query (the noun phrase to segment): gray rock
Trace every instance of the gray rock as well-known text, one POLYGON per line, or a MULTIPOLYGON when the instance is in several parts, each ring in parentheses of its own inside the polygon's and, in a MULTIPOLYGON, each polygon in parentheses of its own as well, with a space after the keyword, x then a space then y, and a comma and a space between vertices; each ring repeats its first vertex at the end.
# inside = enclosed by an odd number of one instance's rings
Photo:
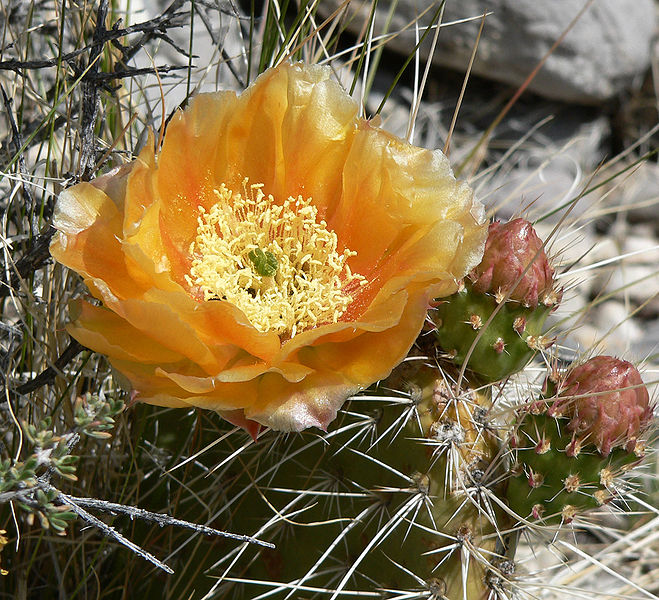
MULTIPOLYGON (((634 356, 641 360, 645 360, 656 366, 659 362, 659 319, 656 319, 643 325, 643 336, 632 344, 632 351, 634 356)), ((656 375, 653 373, 645 377, 645 381, 656 381, 656 375)))
MULTIPOLYGON (((598 103, 615 95, 632 84, 635 78, 649 67, 651 42, 655 27, 655 8, 653 0, 597 0, 588 7, 530 84, 530 90, 549 98, 573 102, 598 103)), ((476 19, 443 28, 433 60, 437 64, 462 70, 466 69, 479 27, 479 17, 486 10, 493 12, 487 18, 473 70, 475 74, 517 86, 523 82, 584 6, 584 0, 556 0, 541 2, 533 0, 462 0, 457 2, 447 2, 443 22, 448 23, 472 17, 476 19)), ((425 11, 419 22, 422 27, 431 21, 434 10, 428 10, 428 0, 399 0, 392 17, 389 32, 401 31, 387 46, 408 54, 415 46, 415 27, 410 25, 425 11)), ((371 9, 371 0, 352 0, 349 10, 360 15, 349 23, 355 33, 360 30, 371 9)), ((378 3, 375 32, 380 34, 390 11, 391 1, 378 3)), ((325 0, 321 5, 328 11, 341 4, 340 0, 325 0)))
MULTIPOLYGON (((190 75, 192 93, 213 92, 219 89, 233 89, 237 91, 243 89, 247 63, 242 58, 245 48, 239 25, 237 8, 231 0, 217 0, 211 3, 199 3, 195 9, 192 44, 193 62, 194 66, 190 75), (222 54, 231 58, 232 72, 222 54), (234 71, 241 79, 237 80, 234 71)), ((147 46, 148 52, 138 52, 133 60, 135 68, 148 68, 158 63, 180 67, 188 66, 189 58, 175 47, 186 50, 190 48, 190 22, 182 19, 182 26, 169 28, 166 34, 176 45, 162 42, 147 46)), ((166 98, 167 111, 171 110, 185 100, 188 92, 187 85, 181 85, 181 77, 188 78, 179 74, 178 76, 164 76, 158 81, 151 77, 148 85, 142 89, 147 110, 154 122, 158 122, 161 100, 161 84, 166 98)), ((159 16, 172 4, 171 0, 131 0, 132 13, 139 15, 138 21, 152 19, 159 16)))
MULTIPOLYGON (((610 135, 610 122, 597 107, 572 105, 531 96, 521 98, 498 125, 489 140, 482 162, 474 172, 470 164, 459 176, 470 180, 478 196, 496 217, 505 219, 521 215, 534 219, 553 212, 547 221, 554 224, 563 217, 571 201, 578 197, 594 171, 607 156, 607 140, 610 135)), ((472 82, 463 100, 451 143, 450 160, 457 168, 469 160, 469 153, 478 144, 483 132, 498 116, 501 106, 491 102, 493 84, 479 80, 472 82)), ((415 114, 413 143, 428 148, 443 148, 457 101, 462 79, 458 76, 454 86, 444 78, 441 89, 429 89, 415 114)), ((383 127, 405 138, 414 102, 412 90, 401 84, 388 99, 382 112, 383 127)), ((570 222, 580 217, 588 223, 594 219, 588 215, 599 211, 603 190, 579 199, 569 215, 570 222)), ((379 81, 376 75, 376 83, 370 93, 367 107, 372 113, 377 108, 391 80, 379 81)))
POLYGON ((607 205, 622 207, 629 221, 637 223, 643 223, 653 225, 656 234, 659 234, 659 164, 647 161, 639 165, 629 177, 618 177, 610 184, 616 193, 611 195, 607 205))
POLYGON ((617 243, 614 247, 617 251, 613 252, 611 258, 617 261, 598 269, 596 283, 604 292, 621 301, 627 299, 639 305, 653 298, 659 298, 659 247, 658 240, 647 231, 648 226, 640 226, 628 227, 623 223, 620 231, 613 231, 609 233, 617 243))
MULTIPOLYGON (((553 119, 529 134, 540 120, 532 111, 517 111, 514 118, 518 125, 518 132, 510 127, 499 134, 499 140, 515 140, 524 137, 525 141, 495 169, 489 170, 476 184, 477 192, 498 217, 509 218, 521 215, 533 220, 549 214, 548 222, 554 224, 561 219, 582 190, 593 170, 604 157, 602 144, 609 131, 608 121, 603 117, 593 117, 579 109, 561 110, 545 100, 538 105, 546 116, 550 114, 553 119)), ((600 195, 593 194, 578 200, 570 212, 569 223, 580 217, 587 222, 593 220, 587 217, 600 195)))

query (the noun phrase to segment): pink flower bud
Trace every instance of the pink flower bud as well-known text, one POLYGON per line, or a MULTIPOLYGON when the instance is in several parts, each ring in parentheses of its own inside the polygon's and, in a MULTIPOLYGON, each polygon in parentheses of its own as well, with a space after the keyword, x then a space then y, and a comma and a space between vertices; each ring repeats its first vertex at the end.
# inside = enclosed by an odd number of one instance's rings
POLYGON ((542 242, 529 222, 519 218, 505 224, 495 221, 490 225, 483 258, 480 264, 472 270, 469 276, 475 290, 482 293, 491 292, 500 297, 510 294, 509 298, 534 308, 541 302, 548 306, 556 304, 560 301, 560 293, 553 290, 553 270, 542 246, 542 242), (517 285, 514 285, 531 262, 531 266, 526 272, 517 285))
POLYGON ((609 356, 597 356, 571 370, 560 388, 559 396, 547 412, 551 416, 562 416, 570 419, 566 427, 574 435, 570 447, 580 448, 582 444, 594 443, 602 456, 608 456, 612 448, 622 446, 629 452, 634 450, 638 437, 648 426, 654 412, 649 402, 649 395, 638 371, 631 363, 609 356))

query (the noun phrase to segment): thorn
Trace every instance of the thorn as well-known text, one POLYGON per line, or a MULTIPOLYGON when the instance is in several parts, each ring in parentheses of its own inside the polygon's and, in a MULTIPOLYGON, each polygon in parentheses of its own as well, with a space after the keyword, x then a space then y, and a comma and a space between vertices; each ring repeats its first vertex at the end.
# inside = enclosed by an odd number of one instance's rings
POLYGON ((604 490, 598 490, 592 494, 599 506, 601 506, 611 501, 612 496, 604 490))
POLYGON ((556 341, 556 337, 550 336, 540 336, 537 341, 539 346, 538 350, 545 350, 549 348, 554 345, 556 341))
POLYGON ((516 318, 513 324, 513 328, 516 333, 521 336, 525 330, 526 326, 526 318, 522 316, 516 318))
POLYGON ((483 323, 481 318, 480 316, 476 314, 472 314, 469 319, 469 323, 474 330, 478 330, 482 328, 483 323))
POLYGON ((494 343, 492 346, 494 349, 498 354, 502 354, 504 351, 506 345, 504 341, 500 336, 494 343))
POLYGON ((537 520, 541 519, 545 512, 545 507, 540 504, 535 504, 532 508, 532 516, 537 520))
POLYGON ((477 485, 481 483, 485 474, 484 470, 477 468, 473 468, 469 473, 471 480, 477 485))
POLYGON ((419 405, 423 398, 423 389, 417 384, 413 382, 408 382, 404 384, 403 391, 407 393, 415 406, 419 405))
POLYGON ((456 533, 456 540, 461 543, 464 543, 465 541, 469 541, 473 538, 473 533, 471 527, 467 524, 463 524, 456 533))
POLYGON ((429 598, 433 599, 437 598, 438 599, 444 598, 446 593, 447 589, 446 583, 441 579, 437 578, 433 578, 426 581, 427 588, 430 595, 429 598))
POLYGON ((568 445, 565 450, 565 452, 568 457, 575 458, 580 454, 582 447, 581 440, 577 439, 573 439, 568 445))
POLYGON ((431 481, 429 475, 418 472, 415 472, 412 476, 412 480, 416 485, 418 490, 425 495, 429 495, 431 481))
POLYGON ((569 505, 565 505, 561 512, 563 522, 567 524, 572 522, 577 513, 576 507, 569 505))
POLYGON ((536 336, 530 335, 525 340, 528 347, 533 350, 538 350, 540 349, 538 339, 536 336))
POLYGON ((544 482, 544 477, 541 473, 536 473, 531 469, 528 476, 528 482, 530 487, 534 488, 538 488, 542 486, 544 482))
POLYGON ((530 414, 535 415, 539 415, 544 414, 546 410, 546 406, 545 402, 540 400, 541 401, 535 401, 530 404, 528 409, 530 414))
POLYGON ((578 491, 581 485, 580 478, 578 474, 570 475, 563 480, 564 488, 568 493, 573 493, 578 491))
POLYGON ((612 486, 614 482, 614 475, 612 471, 608 468, 601 469, 599 474, 600 478, 600 484, 608 488, 612 486))
POLYGON ((488 412, 484 407, 478 406, 474 408, 472 416, 473 422, 484 427, 488 426, 489 420, 488 412))
POLYGON ((559 419, 563 417, 563 403, 556 402, 548 409, 548 415, 556 419, 559 419))
POLYGON ((559 384, 560 378, 560 374, 557 365, 553 364, 549 375, 548 380, 555 385, 559 384))
POLYGON ((542 300, 542 304, 547 307, 554 307, 559 303, 562 298, 563 292, 562 288, 558 290, 552 289, 544 296, 542 300))
POLYGON ((535 448, 535 453, 541 455, 547 453, 551 448, 551 442, 543 435, 541 439, 538 443, 535 448))
POLYGON ((459 424, 451 421, 434 421, 429 428, 429 436, 443 444, 462 444, 465 440, 465 431, 459 424))

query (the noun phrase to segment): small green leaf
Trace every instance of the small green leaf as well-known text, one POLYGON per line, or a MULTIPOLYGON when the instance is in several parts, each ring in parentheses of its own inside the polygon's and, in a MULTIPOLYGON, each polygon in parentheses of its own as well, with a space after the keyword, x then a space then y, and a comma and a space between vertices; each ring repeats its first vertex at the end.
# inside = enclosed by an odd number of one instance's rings
POLYGON ((112 437, 110 433, 102 431, 96 430, 85 430, 85 434, 91 437, 98 439, 108 439, 112 437))
POLYGON ((263 252, 260 248, 258 248, 249 252, 248 256, 254 265, 256 271, 260 276, 269 277, 273 277, 277 271, 278 267, 278 261, 274 254, 268 251, 263 252))

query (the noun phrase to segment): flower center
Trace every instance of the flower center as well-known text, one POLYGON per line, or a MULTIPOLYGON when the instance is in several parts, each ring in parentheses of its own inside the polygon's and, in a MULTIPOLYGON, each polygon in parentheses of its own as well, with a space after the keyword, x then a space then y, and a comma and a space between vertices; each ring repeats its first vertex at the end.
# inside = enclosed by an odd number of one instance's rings
POLYGON ((300 331, 326 323, 337 322, 354 298, 347 292, 367 283, 366 278, 351 271, 346 261, 357 253, 346 248, 339 253, 337 234, 327 228, 325 220, 317 220, 317 209, 310 199, 290 197, 281 204, 276 204, 273 197, 262 192, 262 184, 249 185, 247 178, 243 182, 243 194, 234 192, 222 184, 215 192, 218 202, 207 211, 199 207, 197 234, 189 249, 193 257, 190 273, 185 279, 193 290, 203 293, 204 300, 225 300, 237 306, 260 332, 272 331, 292 337, 300 331))

